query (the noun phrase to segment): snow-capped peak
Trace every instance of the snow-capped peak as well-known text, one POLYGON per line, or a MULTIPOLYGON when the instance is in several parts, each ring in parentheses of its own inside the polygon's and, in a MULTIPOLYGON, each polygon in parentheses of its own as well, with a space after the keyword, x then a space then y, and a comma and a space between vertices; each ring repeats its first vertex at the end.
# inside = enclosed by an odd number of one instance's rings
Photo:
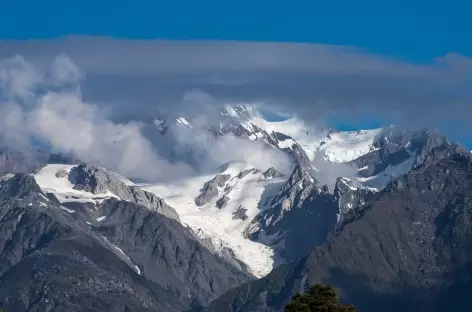
POLYGON ((254 118, 257 118, 262 116, 259 110, 257 105, 253 104, 241 104, 233 105, 227 104, 222 107, 221 111, 221 115, 228 117, 237 118, 237 119, 246 120, 254 118))
POLYGON ((113 197, 117 198, 119 197, 108 190, 103 192, 93 193, 89 191, 81 189, 77 189, 73 180, 70 175, 74 168, 77 168, 77 165, 53 164, 49 164, 44 167, 38 172, 34 176, 37 183, 45 193, 52 193, 57 197, 60 202, 74 201, 89 202, 100 202, 107 198, 113 197))
POLYGON ((101 204, 106 199, 113 198, 136 203, 174 219, 179 220, 176 212, 161 199, 152 194, 145 191, 130 181, 115 173, 98 166, 83 163, 79 165, 50 164, 46 166, 34 175, 36 182, 44 193, 53 193, 60 203, 71 202, 85 202, 97 205, 101 204))
POLYGON ((310 124, 296 117, 292 117, 281 121, 269 121, 265 119, 256 106, 247 105, 243 106, 234 106, 226 105, 222 111, 223 115, 238 118, 239 124, 250 133, 249 139, 253 140, 264 137, 260 131, 265 131, 268 135, 275 134, 280 134, 282 139, 275 138, 277 147, 281 149, 290 148, 295 144, 299 144, 304 150, 311 161, 317 157, 321 157, 328 161, 339 163, 348 162, 368 153, 374 149, 374 142, 378 135, 382 132, 382 128, 368 130, 354 131, 338 131, 317 127, 316 125, 310 124))
POLYGON ((233 176, 236 175, 245 170, 255 169, 255 167, 251 164, 245 161, 239 161, 235 160, 233 161, 226 162, 226 163, 219 167, 219 171, 223 174, 229 174, 233 176))

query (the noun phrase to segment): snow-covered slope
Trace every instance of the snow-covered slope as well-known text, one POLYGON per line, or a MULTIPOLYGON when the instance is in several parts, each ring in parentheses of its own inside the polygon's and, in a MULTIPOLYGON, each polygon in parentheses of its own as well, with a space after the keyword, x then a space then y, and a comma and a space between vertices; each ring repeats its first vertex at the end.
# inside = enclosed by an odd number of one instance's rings
POLYGON ((415 155, 411 156, 404 161, 396 165, 392 166, 388 166, 379 174, 368 177, 357 177, 356 180, 361 183, 365 187, 367 187, 377 191, 381 190, 393 179, 397 178, 411 170, 412 170, 414 163, 415 159, 415 155))
POLYGON ((324 159, 333 162, 339 163, 351 161, 373 150, 373 145, 375 138, 379 135, 382 130, 381 128, 377 129, 356 131, 335 131, 327 129, 318 128, 308 125, 301 120, 295 117, 282 121, 273 122, 267 121, 261 117, 255 116, 245 122, 246 126, 250 128, 250 124, 254 124, 269 132, 277 132, 282 133, 291 137, 304 149, 308 156, 312 162, 318 155, 324 159))
POLYGON ((375 138, 379 135, 382 129, 374 129, 370 130, 366 130, 342 132, 334 132, 328 133, 324 139, 319 144, 317 148, 316 153, 320 155, 327 160, 338 163, 349 162, 358 158, 374 150, 375 150, 374 143, 375 138))
POLYGON ((74 189, 74 185, 69 178, 69 174, 72 168, 76 167, 76 165, 52 164, 48 164, 35 174, 34 177, 37 183, 45 193, 53 193, 60 202, 69 202, 73 201, 86 202, 101 202, 106 198, 113 197, 117 198, 117 196, 109 191, 102 194, 95 194, 86 191, 74 189))
POLYGON ((242 234, 251 221, 264 206, 266 200, 276 192, 286 178, 266 177, 263 172, 244 162, 231 162, 221 168, 213 174, 192 178, 173 184, 161 184, 141 185, 142 188, 163 198, 178 212, 181 221, 192 229, 204 240, 209 240, 214 247, 216 252, 230 252, 239 260, 247 265, 252 274, 256 276, 264 276, 270 272, 274 266, 273 251, 270 247, 250 240, 242 234), (217 175, 230 175, 222 187, 218 187, 218 195, 202 206, 196 206, 195 199, 201 192, 201 190, 207 182, 213 179, 217 175))
MULTIPOLYGON (((244 230, 263 207, 266 199, 274 194, 286 178, 272 177, 266 172, 261 172, 246 162, 231 162, 221 167, 211 174, 185 179, 177 183, 169 184, 135 184, 118 174, 115 175, 127 185, 139 187, 164 199, 168 204, 176 209, 180 217, 181 222, 189 227, 203 240, 208 242, 214 247, 214 251, 221 254, 228 253, 248 266, 249 271, 256 276, 264 276, 270 272, 274 265, 274 251, 269 247, 250 240, 243 235, 244 230), (218 194, 207 203, 199 207, 195 203, 195 199, 200 194, 202 189, 207 182, 213 179, 217 175, 224 175, 229 177, 222 187, 218 187, 218 194)), ((77 165, 49 164, 33 175, 38 184, 44 192, 54 194, 60 202, 91 202, 99 205, 104 199, 112 197, 120 198, 110 191, 101 194, 95 194, 91 192, 77 189, 69 174, 77 165)))
POLYGON ((311 161, 319 156, 326 160, 339 163, 351 161, 373 150, 373 144, 375 139, 381 132, 383 128, 369 130, 353 131, 336 131, 329 129, 319 128, 314 125, 310 125, 296 117, 289 118, 282 121, 270 121, 266 120, 261 112, 259 112, 257 106, 251 105, 245 105, 236 107, 226 106, 222 111, 222 115, 237 119, 243 127, 255 134, 249 137, 252 141, 258 138, 258 132, 253 130, 259 128, 268 132, 281 133, 292 138, 287 140, 280 140, 278 148, 286 148, 291 146, 294 140, 304 149, 311 161))
POLYGON ((44 193, 52 193, 62 203, 85 202, 94 204, 97 209, 106 199, 115 198, 144 206, 151 210, 155 211, 175 220, 179 221, 178 216, 174 209, 166 204, 165 201, 151 193, 145 191, 130 181, 120 175, 99 166, 82 163, 79 165, 64 165, 50 164, 46 166, 34 175, 36 182, 44 193))

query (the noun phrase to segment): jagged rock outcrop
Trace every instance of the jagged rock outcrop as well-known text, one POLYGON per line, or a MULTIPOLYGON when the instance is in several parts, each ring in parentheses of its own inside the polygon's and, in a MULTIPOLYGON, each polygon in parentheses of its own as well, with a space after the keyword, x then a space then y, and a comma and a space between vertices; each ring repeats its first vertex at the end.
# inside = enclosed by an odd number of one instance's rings
POLYGON ((318 187, 315 181, 301 166, 297 166, 287 181, 271 200, 266 208, 254 218, 245 233, 251 239, 272 246, 278 255, 282 257, 281 261, 295 259, 301 256, 317 245, 324 242, 328 236, 335 228, 337 220, 338 206, 336 199, 325 189, 318 187))
POLYGON ((377 192, 377 190, 362 186, 359 182, 347 178, 339 177, 336 182, 334 192, 334 196, 338 203, 338 224, 342 224, 343 216, 351 210, 359 207, 364 205, 371 200, 372 200, 377 192))
POLYGON ((361 311, 439 311, 470 311, 472 307, 469 294, 472 289, 472 161, 470 153, 453 146, 439 146, 426 156, 421 166, 392 182, 370 202, 348 213, 340 229, 325 243, 317 247, 306 256, 294 262, 277 268, 265 278, 227 292, 208 307, 207 311, 281 311, 292 295, 315 283, 330 283, 340 290, 342 299, 353 304, 361 311))
POLYGON ((277 149, 289 157, 295 165, 299 165, 308 171, 312 170, 310 159, 302 147, 291 137, 283 133, 274 131, 270 132, 251 122, 250 121, 251 114, 243 108, 236 106, 231 109, 236 109, 237 116, 227 115, 226 116, 218 127, 210 127, 209 131, 215 139, 223 135, 231 134, 237 137, 244 138, 250 140, 263 142, 268 147, 277 149))
POLYGON ((263 171, 263 176, 266 178, 279 178, 285 176, 273 167, 271 167, 264 172, 263 171))
POLYGON ((251 279, 250 275, 211 253, 196 241, 193 233, 182 226, 176 221, 161 217, 151 211, 137 207, 132 203, 110 199, 101 204, 98 211, 107 218, 95 225, 95 229, 122 250, 148 279, 162 286, 188 305, 203 304, 215 298, 221 292, 251 279), (172 238, 162 241, 163 237, 172 238))
POLYGON ((235 212, 234 211, 232 219, 234 220, 238 219, 242 220, 246 220, 248 217, 246 213, 247 211, 247 209, 242 206, 239 206, 235 212))
POLYGON ((1 185, 0 220, 0 231, 2 235, 0 242, 0 306, 7 311, 95 311, 109 310, 120 311, 181 311, 186 307, 179 300, 157 285, 138 279, 133 271, 98 239, 79 226, 71 214, 62 210, 60 206, 49 202, 30 175, 18 175, 1 185))
POLYGON ((216 201, 216 207, 220 209, 224 208, 230 200, 230 198, 226 195, 222 197, 216 201))
POLYGON ((260 171, 254 168, 250 169, 244 170, 239 173, 237 177, 240 179, 241 179, 252 173, 252 174, 256 174, 260 172, 260 171))
MULTIPOLYGON (((353 161, 360 169, 359 175, 365 177, 369 177, 382 174, 384 171, 386 175, 390 175, 394 178, 399 175, 403 174, 423 163, 425 158, 434 148, 442 146, 449 146, 451 145, 445 136, 438 131, 432 130, 425 130, 417 131, 407 130, 397 127, 388 127, 383 130, 375 141, 372 151, 364 155, 353 161), (389 167, 398 169, 389 171, 385 172, 389 167)), ((380 185, 384 186, 388 183, 389 179, 385 179, 380 185)))
POLYGON ((24 198, 29 196, 33 194, 40 194, 44 195, 35 180, 33 176, 25 173, 19 173, 0 183, 0 200, 11 200, 17 198, 24 198))
POLYGON ((65 169, 61 169, 57 171, 55 175, 56 178, 64 178, 68 177, 68 173, 69 174, 65 169))
POLYGON ((211 180, 205 183, 205 184, 202 189, 200 194, 195 198, 195 204, 198 206, 202 206, 208 203, 209 202, 218 195, 218 189, 223 187, 227 181, 231 178, 231 175, 227 174, 218 174, 211 180))
POLYGON ((68 175, 69 180, 74 184, 74 189, 86 191, 95 194, 106 194, 109 192, 117 196, 123 200, 133 202, 147 207, 176 220, 179 220, 178 215, 173 208, 167 205, 164 200, 151 193, 144 190, 137 186, 129 186, 120 180, 117 175, 99 166, 82 163, 81 164, 72 168, 68 175))

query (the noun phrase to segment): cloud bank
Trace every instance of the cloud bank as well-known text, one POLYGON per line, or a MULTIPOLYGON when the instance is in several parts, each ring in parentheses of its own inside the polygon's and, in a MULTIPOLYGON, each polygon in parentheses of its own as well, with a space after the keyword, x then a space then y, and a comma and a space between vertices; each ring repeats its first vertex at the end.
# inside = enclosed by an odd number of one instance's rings
POLYGON ((177 179, 207 170, 214 171, 216 167, 228 161, 239 160, 246 161, 261 169, 266 169, 272 165, 285 172, 291 165, 287 157, 279 151, 267 147, 261 142, 253 142, 230 135, 223 136, 217 140, 209 140, 209 134, 206 127, 215 123, 217 115, 209 115, 218 111, 208 95, 200 92, 189 92, 181 99, 187 108, 187 113, 191 113, 191 108, 196 108, 194 126, 191 130, 185 127, 176 127, 166 136, 161 136, 152 124, 145 124, 132 119, 119 122, 109 119, 109 112, 101 106, 83 99, 82 92, 82 84, 86 77, 67 55, 61 54, 53 60, 49 68, 40 70, 22 57, 18 56, 0 61, 0 121, 1 143, 27 153, 35 142, 48 146, 55 152, 71 154, 84 161, 99 164, 132 178, 156 181, 177 179), (143 131, 145 127, 150 128, 147 137, 143 131), (202 115, 202 110, 208 113, 202 115))
POLYGON ((306 44, 214 41, 122 40, 96 37, 69 37, 54 40, 24 41, 0 41, 0 56, 9 56, 18 53, 38 66, 45 66, 51 58, 60 53, 67 53, 88 77, 83 86, 84 98, 111 106, 116 115, 139 111, 144 115, 152 113, 157 109, 177 109, 183 94, 192 89, 197 89, 209 94, 219 101, 238 101, 259 100, 281 111, 287 110, 306 120, 320 122, 328 113, 346 119, 355 119, 364 116, 366 112, 387 122, 402 123, 409 126, 438 127, 449 121, 468 129, 470 125, 468 118, 472 109, 472 59, 453 53, 441 56, 427 64, 413 64, 388 57, 370 54, 363 50, 338 46, 306 44))
POLYGON ((174 164, 160 157, 148 140, 142 136, 139 123, 131 121, 125 124, 116 124, 107 119, 97 106, 83 101, 80 89, 80 82, 84 76, 65 54, 55 59, 51 67, 46 71, 38 71, 21 57, 4 60, 0 65, 0 93, 2 97, 0 108, 0 130, 2 134, 3 143, 21 150, 27 151, 31 146, 32 141, 48 144, 54 151, 72 154, 85 161, 101 164, 132 177, 155 179, 170 174, 176 177, 191 174, 192 169, 184 163, 174 164))
POLYGON ((427 64, 414 64, 368 53, 359 49, 328 45, 216 41, 123 40, 95 37, 68 37, 50 40, 0 41, 0 105, 2 141, 27 149, 33 139, 49 143, 53 150, 75 153, 82 160, 104 164, 124 174, 153 180, 194 174, 195 167, 207 169, 236 158, 249 161, 257 166, 272 165, 279 168, 287 166, 287 160, 275 151, 247 146, 247 142, 231 136, 217 142, 208 142, 206 134, 193 133, 195 138, 191 139, 186 133, 175 133, 171 155, 165 146, 156 145, 151 137, 143 135, 141 121, 148 121, 161 113, 192 115, 196 125, 216 122, 217 109, 223 104, 254 102, 283 114, 295 115, 308 123, 319 125, 326 121, 326 116, 333 116, 351 123, 366 116, 410 127, 443 127, 449 124, 466 133, 472 129, 469 120, 472 110, 472 59, 452 53, 436 59, 427 64), (169 156, 189 156, 197 167, 169 156))

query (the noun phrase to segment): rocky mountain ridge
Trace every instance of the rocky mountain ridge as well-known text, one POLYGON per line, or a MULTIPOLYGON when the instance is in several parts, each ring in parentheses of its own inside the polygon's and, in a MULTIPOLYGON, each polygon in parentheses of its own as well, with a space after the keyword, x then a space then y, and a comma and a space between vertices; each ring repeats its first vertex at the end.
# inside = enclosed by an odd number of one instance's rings
POLYGON ((470 242, 472 234, 469 215, 472 208, 469 201, 472 179, 472 160, 470 152, 454 145, 437 147, 426 156, 422 165, 393 181, 371 201, 363 206, 352 210, 339 229, 326 242, 295 262, 279 267, 265 278, 242 286, 223 295, 208 307, 208 311, 281 311, 292 295, 314 283, 332 283, 340 290, 344 300, 353 303, 363 311, 443 311, 451 308, 455 311, 468 311, 471 307, 466 293, 472 286, 470 242))
MULTIPOLYGON (((207 311, 281 311, 293 293, 304 290, 311 283, 334 283, 346 301, 353 302, 364 311, 399 310, 438 311, 452 305, 456 311, 467 311, 466 294, 472 288, 470 268, 469 193, 472 179, 470 153, 435 130, 411 131, 395 127, 357 133, 330 131, 319 139, 308 131, 291 129, 293 122, 272 123, 262 122, 245 107, 226 111, 218 122, 207 126, 208 138, 214 140, 231 135, 282 153, 292 160, 291 174, 285 176, 275 168, 261 170, 244 163, 227 163, 218 172, 169 185, 137 184, 99 166, 76 161, 62 156, 40 157, 32 163, 11 153, 3 157, 0 166, 6 174, 0 180, 0 230, 7 237, 0 242, 0 305, 13 311, 69 310, 170 311, 198 310, 207 305, 207 311), (330 187, 321 182, 321 172, 313 158, 319 156, 334 165, 344 166, 351 175, 335 177, 330 187), (254 272, 263 278, 254 282, 254 272), (68 164, 44 166, 48 162, 68 164)), ((195 129, 190 118, 179 117, 155 123, 149 131, 158 129, 162 138, 172 138, 173 127, 178 126, 190 133, 195 129)))
POLYGON ((0 228, 4 238, 0 243, 0 286, 0 302, 3 308, 14 311, 53 310, 64 310, 73 311, 113 309, 120 311, 181 311, 208 302, 223 290, 253 279, 249 274, 213 254, 200 243, 195 235, 178 222, 137 203, 111 198, 96 206, 78 202, 61 203, 48 197, 29 174, 19 174, 1 183, 0 188, 0 228))

